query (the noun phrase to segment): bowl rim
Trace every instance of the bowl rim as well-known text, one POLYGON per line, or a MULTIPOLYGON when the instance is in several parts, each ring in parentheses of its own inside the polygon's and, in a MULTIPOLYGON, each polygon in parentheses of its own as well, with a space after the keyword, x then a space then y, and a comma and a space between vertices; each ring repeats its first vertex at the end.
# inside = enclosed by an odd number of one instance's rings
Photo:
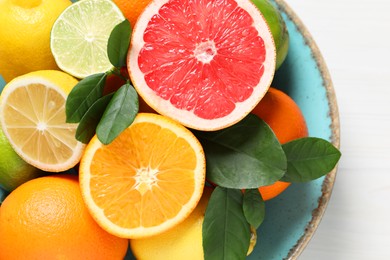
MULTIPOLYGON (((311 50, 312 54, 323 80, 323 85, 326 91, 329 107, 329 115, 331 119, 331 142, 335 147, 340 148, 340 126, 339 113, 336 96, 330 74, 324 59, 316 43, 306 27, 301 20, 289 5, 283 0, 274 0, 279 10, 287 15, 295 25, 304 38, 306 44, 311 50)), ((321 221, 331 197, 332 192, 335 180, 336 180, 337 165, 331 172, 327 174, 323 181, 321 190, 322 194, 318 201, 318 205, 312 212, 312 217, 308 224, 306 225, 304 233, 290 250, 286 258, 290 260, 295 260, 303 251, 313 236, 321 221)))

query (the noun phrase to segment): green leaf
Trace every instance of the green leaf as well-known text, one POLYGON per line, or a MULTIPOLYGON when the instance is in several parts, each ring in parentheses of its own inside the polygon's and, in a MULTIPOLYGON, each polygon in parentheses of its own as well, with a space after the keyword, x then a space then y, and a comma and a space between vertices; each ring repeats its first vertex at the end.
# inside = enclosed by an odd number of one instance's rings
POLYGON ((265 215, 265 203, 261 196, 261 195, 258 189, 249 189, 245 191, 243 199, 243 211, 248 223, 256 229, 260 226, 264 219, 265 215))
POLYGON ((104 96, 96 101, 85 114, 81 120, 77 128, 76 135, 76 139, 85 144, 89 142, 96 132, 96 128, 107 106, 112 98, 113 94, 112 92, 111 94, 104 96))
POLYGON ((66 123, 78 123, 91 106, 100 98, 101 99, 107 76, 107 73, 100 73, 98 74, 94 74, 87 77, 78 82, 78 83, 72 90, 69 94, 66 101, 66 123))
POLYGON ((102 118, 97 127, 96 132, 99 139, 103 144, 109 144, 133 122, 138 112, 139 106, 138 97, 137 93, 133 87, 128 83, 117 90, 104 113, 102 118))
POLYGON ((249 115, 237 124, 223 130, 212 132, 204 132, 194 131, 194 132, 203 145, 206 157, 207 179, 216 184, 223 187, 241 189, 256 188, 262 186, 269 185, 280 179, 284 174, 287 167, 286 157, 283 150, 274 133, 265 122, 254 115, 249 115))
POLYGON ((294 140, 283 145, 283 148, 287 157, 288 163, 287 171, 285 175, 282 179, 282 181, 291 182, 305 182, 313 180, 325 175, 331 171, 337 164, 341 156, 340 151, 329 142, 323 139, 312 137, 307 137, 294 140))
POLYGON ((249 247, 250 237, 251 236, 249 223, 247 222, 242 209, 242 194, 240 190, 222 188, 220 187, 216 187, 209 200, 204 219, 202 228, 202 232, 204 255, 204 260, 225 260, 230 259, 234 260, 245 259, 249 247))
POLYGON ((107 51, 108 57, 112 65, 118 68, 126 65, 126 58, 130 43, 131 33, 132 32, 130 24, 127 19, 115 26, 110 35, 108 42, 107 51))

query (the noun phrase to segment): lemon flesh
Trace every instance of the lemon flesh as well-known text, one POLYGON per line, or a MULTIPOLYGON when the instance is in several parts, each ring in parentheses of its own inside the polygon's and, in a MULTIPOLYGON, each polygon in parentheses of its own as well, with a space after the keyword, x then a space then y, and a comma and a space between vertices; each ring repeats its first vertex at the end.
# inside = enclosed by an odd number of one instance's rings
POLYGON ((70 124, 66 123, 65 103, 68 94, 73 87, 77 84, 77 80, 64 72, 56 71, 37 71, 16 78, 6 85, 1 95, 0 114, 1 125, 4 133, 17 154, 30 164, 45 171, 57 172, 68 170, 77 164, 81 157, 84 147, 84 145, 76 140, 75 135, 77 124, 70 124))

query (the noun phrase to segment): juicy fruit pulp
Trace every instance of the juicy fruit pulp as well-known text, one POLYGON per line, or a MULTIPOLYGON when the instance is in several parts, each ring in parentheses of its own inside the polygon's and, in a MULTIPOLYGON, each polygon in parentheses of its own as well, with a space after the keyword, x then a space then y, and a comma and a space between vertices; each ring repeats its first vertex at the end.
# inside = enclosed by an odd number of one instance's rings
POLYGON ((268 26, 256 7, 248 0, 203 1, 199 0, 192 1, 186 0, 159 0, 148 6, 141 15, 133 31, 132 42, 128 58, 129 73, 138 92, 149 105, 158 112, 174 119, 191 128, 203 130, 217 130, 236 123, 249 113, 264 95, 272 80, 275 68, 275 46, 268 26))
POLYGON ((121 237, 136 238, 150 236, 165 231, 185 219, 195 207, 201 196, 205 180, 205 159, 202 147, 193 134, 187 129, 168 118, 155 114, 139 113, 132 124, 109 145, 103 145, 95 136, 88 145, 80 165, 80 177, 81 189, 87 205, 91 213, 100 225, 109 232, 121 237))
POLYGON ((119 23, 125 19, 123 15, 116 5, 111 0, 84 0, 73 4, 64 11, 55 22, 52 29, 50 46, 57 64, 61 69, 78 78, 84 78, 89 75, 97 73, 105 72, 113 67, 110 62, 107 55, 107 47, 108 39, 113 28, 119 23))
POLYGON ((77 84, 77 80, 63 72, 57 71, 37 71, 16 78, 6 85, 1 95, 0 116, 1 124, 4 132, 14 149, 25 161, 42 170, 55 172, 67 170, 77 164, 81 157, 84 145, 79 142, 75 139, 76 124, 66 124, 65 103, 67 95, 73 87, 77 84))

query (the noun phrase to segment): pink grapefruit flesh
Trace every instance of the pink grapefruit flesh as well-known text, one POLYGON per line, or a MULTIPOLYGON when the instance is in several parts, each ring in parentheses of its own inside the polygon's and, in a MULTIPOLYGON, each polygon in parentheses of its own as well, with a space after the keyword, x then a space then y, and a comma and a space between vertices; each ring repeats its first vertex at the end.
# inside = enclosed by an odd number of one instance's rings
POLYGON ((219 130, 234 124, 246 116, 264 96, 272 81, 275 69, 275 45, 269 28, 259 10, 254 6, 250 0, 154 0, 144 11, 139 18, 133 31, 131 45, 128 57, 128 69, 133 83, 137 91, 147 104, 159 113, 171 118, 190 128, 208 131, 219 130))

